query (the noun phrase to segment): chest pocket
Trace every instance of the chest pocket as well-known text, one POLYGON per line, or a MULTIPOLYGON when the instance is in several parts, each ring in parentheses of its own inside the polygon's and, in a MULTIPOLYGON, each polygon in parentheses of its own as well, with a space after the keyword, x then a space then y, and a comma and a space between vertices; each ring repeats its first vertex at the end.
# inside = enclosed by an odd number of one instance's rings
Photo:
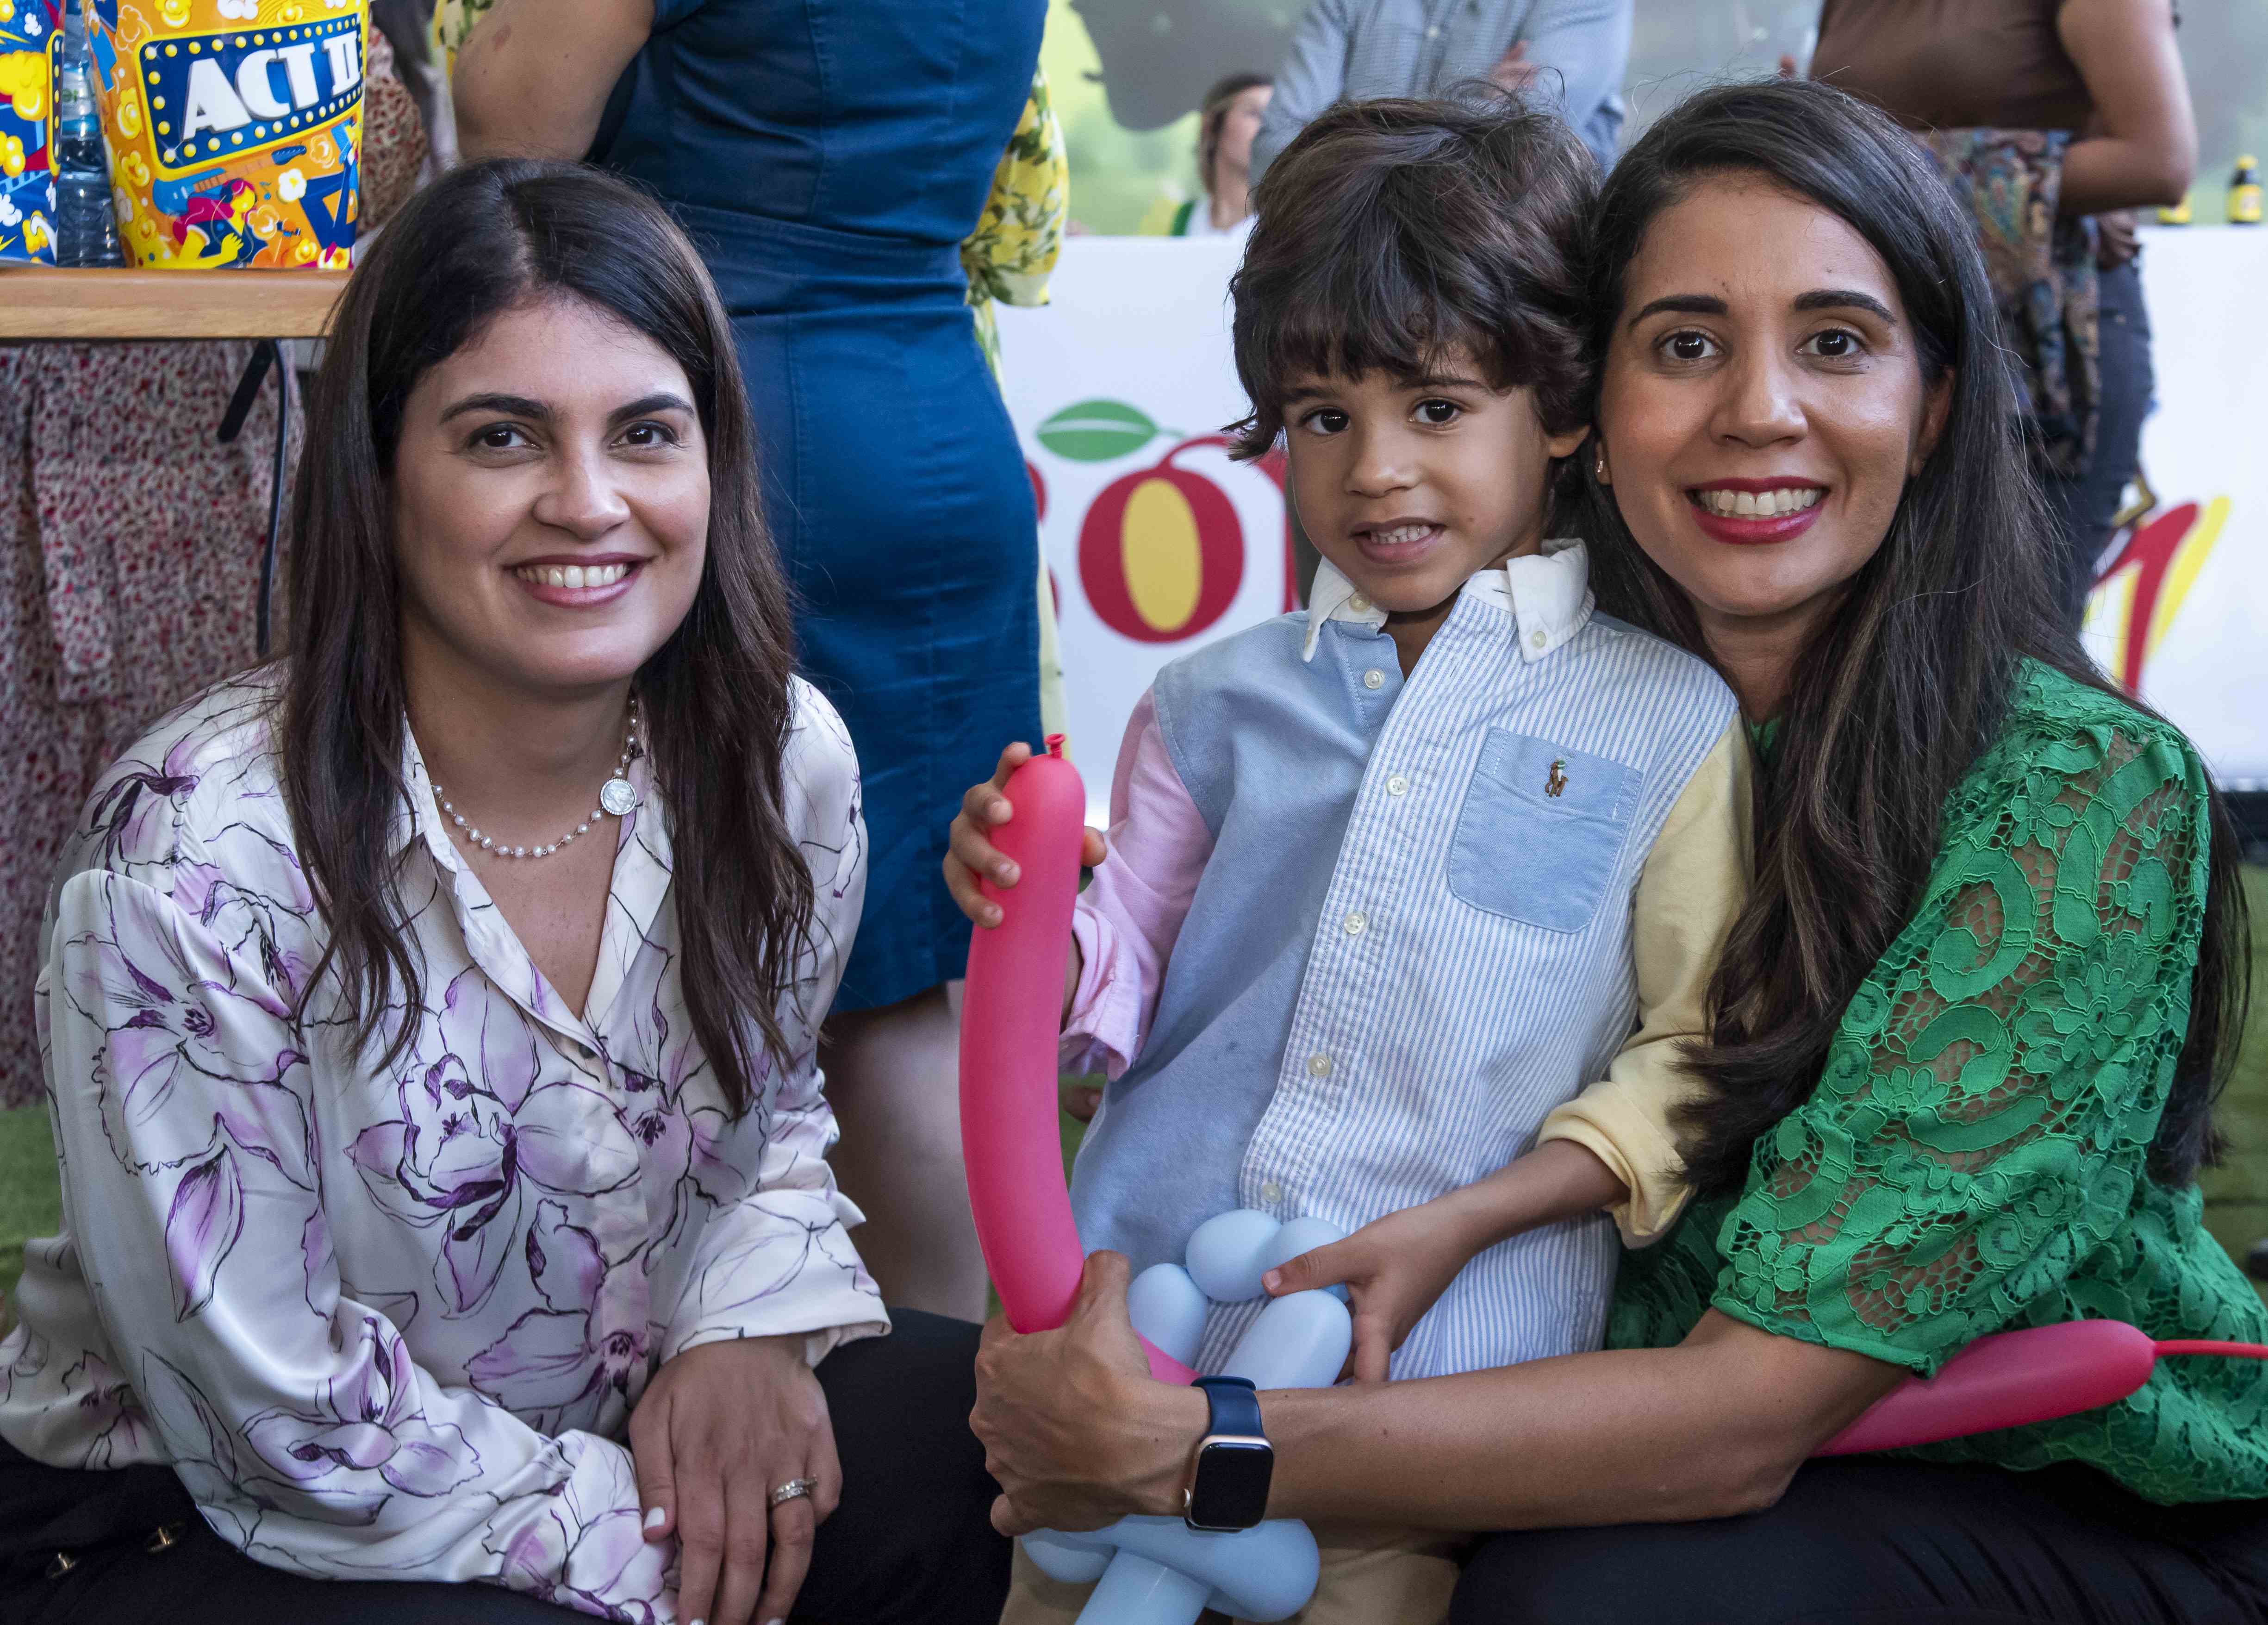
POLYGON ((1637 772, 1615 761, 1501 728, 1489 729, 1459 815, 1449 858, 1448 885, 1458 899, 1490 913, 1555 932, 1579 932, 1589 926, 1618 868, 1640 781, 1637 772))

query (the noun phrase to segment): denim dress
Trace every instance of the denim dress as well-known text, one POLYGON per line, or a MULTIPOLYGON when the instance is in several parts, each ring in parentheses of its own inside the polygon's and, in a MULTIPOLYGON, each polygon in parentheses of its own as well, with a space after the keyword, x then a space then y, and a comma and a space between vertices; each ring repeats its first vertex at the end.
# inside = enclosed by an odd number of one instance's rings
POLYGON ((759 440, 767 516, 796 593, 801 667, 848 722, 861 767, 871 851, 868 902, 836 1008, 871 1008, 906 998, 964 972, 968 932, 939 877, 946 826, 963 788, 987 777, 1003 744, 1039 738, 1035 504, 1013 430, 974 333, 958 246, 975 226, 1033 80, 1045 11, 1043 0, 659 0, 651 39, 615 87, 591 157, 647 186, 670 205, 704 255, 733 324, 759 440))

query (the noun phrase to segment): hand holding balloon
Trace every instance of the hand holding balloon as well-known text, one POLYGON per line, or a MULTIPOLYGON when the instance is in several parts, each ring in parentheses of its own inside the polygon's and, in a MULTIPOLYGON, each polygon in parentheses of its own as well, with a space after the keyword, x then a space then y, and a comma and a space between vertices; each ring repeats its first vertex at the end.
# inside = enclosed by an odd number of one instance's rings
MULTIPOLYGON (((1303 1523, 1278 1518, 1235 1533, 1196 1533, 1174 1518, 1135 1516, 1087 1534, 1042 1529, 1025 1536, 1025 1550, 1042 1570, 1061 1582, 1095 1584, 1079 1625, 1191 1625, 1204 1608, 1255 1621, 1282 1620, 1299 1611, 1311 1598, 1320 1568, 1316 1542, 1303 1523)), ((1213 1304, 1248 1302, 1263 1296, 1263 1275, 1293 1255, 1338 1240, 1342 1231, 1309 1217, 1282 1223, 1263 1211, 1235 1210, 1210 1219, 1191 1234, 1183 1265, 1162 1262, 1143 1272, 1125 1291, 1129 1315, 1142 1336, 1178 1361, 1194 1361, 1213 1304)), ((1322 1386, 1341 1368, 1351 1343, 1350 1319, 1340 1296, 1309 1290, 1275 1298, 1245 1331, 1222 1369, 1263 1389, 1322 1386)), ((1080 1311, 1091 1309, 1091 1296, 1083 1292, 1080 1311)))
MULTIPOLYGON (((1014 809, 1006 791, 1010 778, 1035 755, 1027 744, 1018 741, 1003 750, 992 778, 966 791, 960 812, 952 823, 943 870, 949 891, 965 916, 982 929, 998 926, 1004 918, 999 904, 984 894, 981 883, 988 881, 1002 890, 1014 887, 1021 875, 1018 864, 989 838, 992 831, 1012 821, 1014 809)), ((1089 868, 1101 864, 1107 853, 1104 833, 1089 826, 1083 830, 1079 862, 1089 868)))
POLYGON ((1149 1379, 1147 1359, 1131 1323, 1128 1289, 1130 1272, 1124 1254, 1101 1251, 1088 1258, 1069 1315, 1059 1328, 1018 1333, 999 1316, 986 1326, 976 1363, 976 1396, 969 1423, 986 1449, 987 1469, 1005 1492, 993 1506, 993 1525, 1005 1533, 1020 1536, 1043 1526, 1095 1530, 1129 1514, 1161 1511, 1178 1503, 1191 1442, 1203 1433, 1207 1409, 1203 1395, 1184 1385, 1167 1390, 1149 1379))
MULTIPOLYGON (((1011 824, 1015 808, 1006 791, 1011 778, 1035 758, 1029 746, 1019 741, 1004 749, 991 779, 966 791, 961 813, 953 820, 943 869, 948 890, 961 911, 983 933, 1000 927, 1005 917, 998 894, 1017 886, 1023 875, 1020 862, 990 838, 991 831, 1011 824)), ((1068 942, 1064 957, 1064 973, 1057 1022, 1068 1015, 1070 1002, 1083 967, 1077 942, 1068 942)), ((1090 868, 1102 861, 1107 850, 1101 831, 1084 826, 1078 862, 1090 868)), ((1021 833, 1008 845, 1019 846, 1021 833)), ((1051 756, 1057 742, 1049 740, 1051 756)))

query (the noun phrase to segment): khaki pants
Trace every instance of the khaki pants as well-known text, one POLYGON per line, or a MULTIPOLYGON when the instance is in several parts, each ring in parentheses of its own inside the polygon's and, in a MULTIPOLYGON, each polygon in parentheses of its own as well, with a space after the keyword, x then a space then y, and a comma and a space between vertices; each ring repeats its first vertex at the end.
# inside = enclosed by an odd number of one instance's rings
MULTIPOLYGON (((1440 1625, 1446 1617, 1459 1571, 1456 1557, 1465 1538, 1442 1532, 1352 1525, 1314 1525, 1321 1552, 1321 1573, 1314 1598, 1285 1625, 1440 1625)), ((1014 1554, 1012 1587, 999 1625, 1071 1625, 1094 1588, 1050 1580, 1027 1557, 1020 1546, 1014 1554)))

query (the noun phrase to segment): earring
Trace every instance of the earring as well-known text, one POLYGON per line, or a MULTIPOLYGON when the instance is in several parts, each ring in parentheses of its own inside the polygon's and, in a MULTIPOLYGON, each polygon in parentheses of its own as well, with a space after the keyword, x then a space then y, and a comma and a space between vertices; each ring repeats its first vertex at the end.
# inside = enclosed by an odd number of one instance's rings
POLYGON ((1611 484, 1602 441, 1594 441, 1594 476, 1601 484, 1611 484))

